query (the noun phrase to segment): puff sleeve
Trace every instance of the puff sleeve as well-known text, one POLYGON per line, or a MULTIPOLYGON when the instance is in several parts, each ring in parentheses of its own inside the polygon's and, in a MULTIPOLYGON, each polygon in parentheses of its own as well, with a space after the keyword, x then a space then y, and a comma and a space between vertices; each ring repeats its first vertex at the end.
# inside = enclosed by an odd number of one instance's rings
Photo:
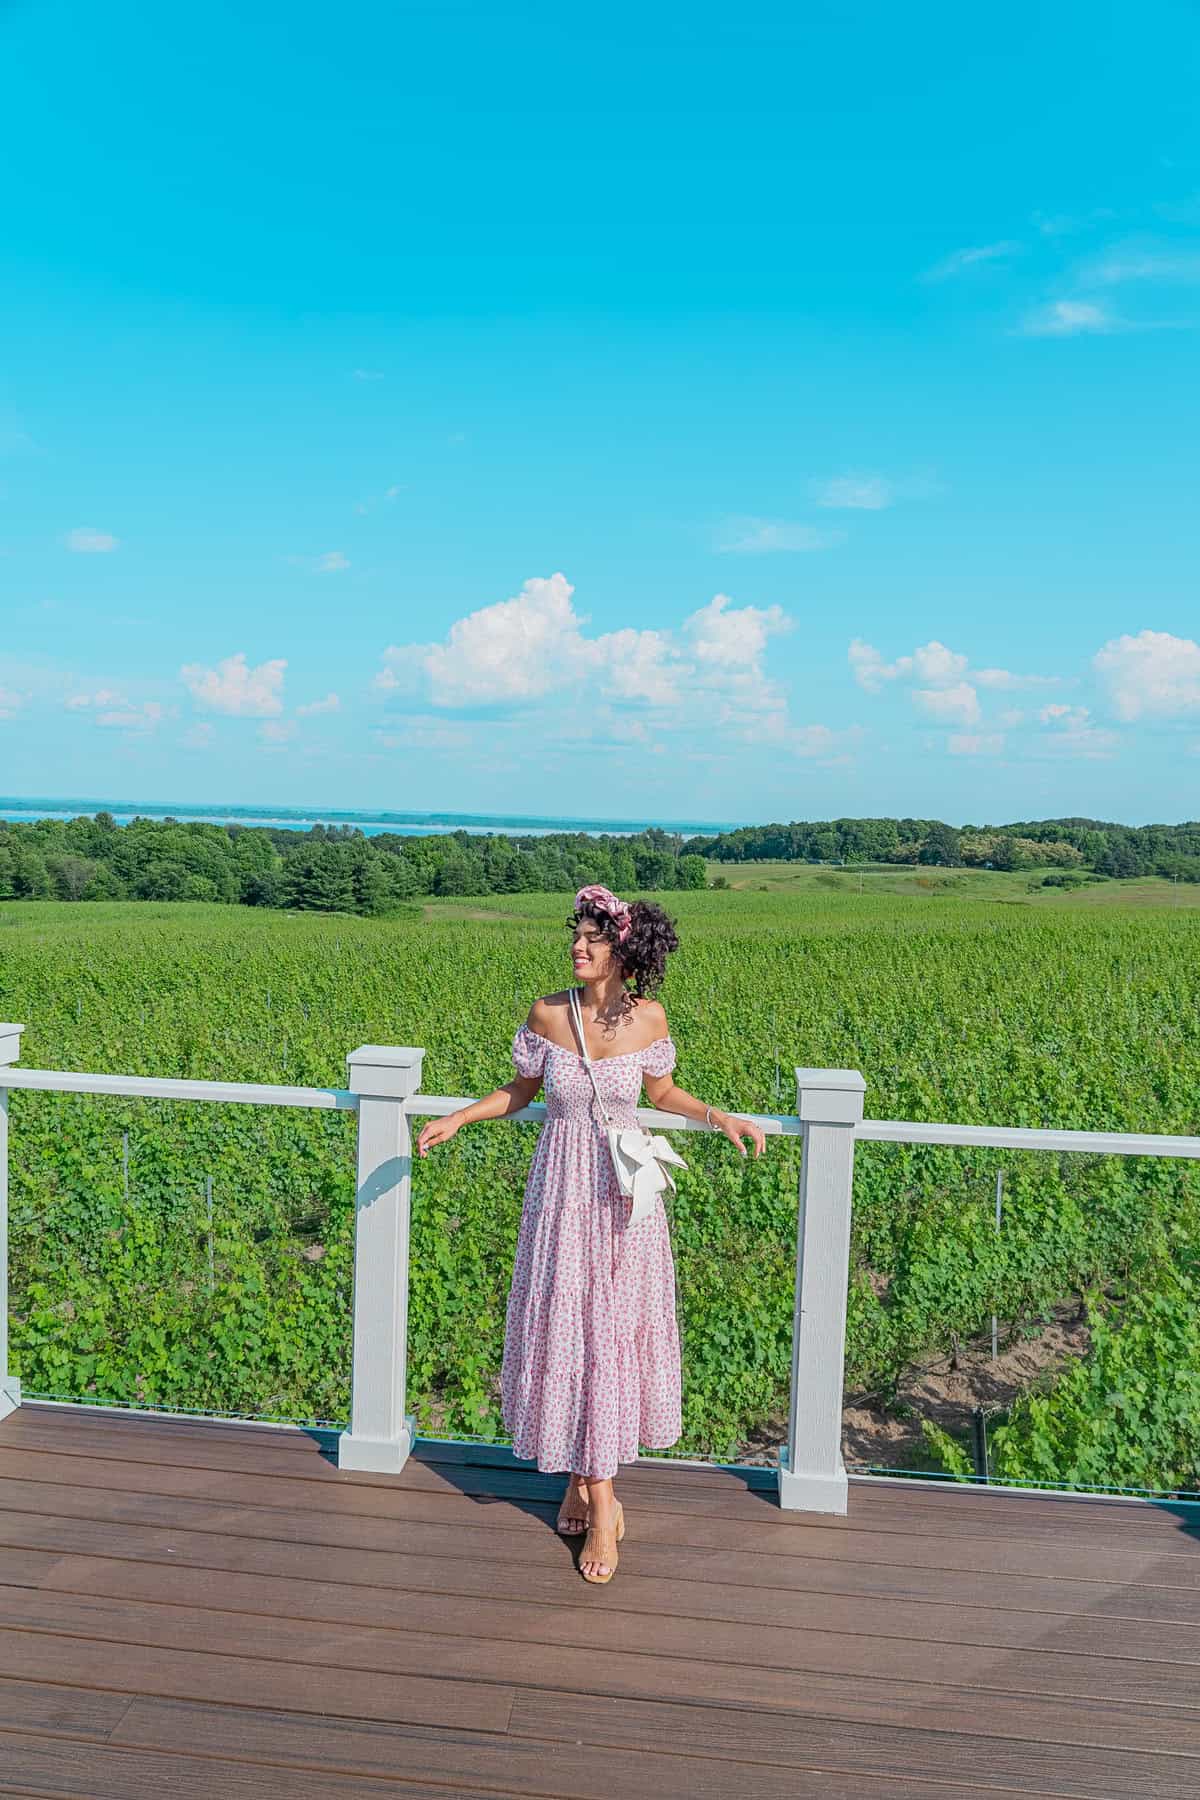
POLYGON ((670 1037, 657 1039, 642 1052, 642 1066, 644 1074, 654 1077, 664 1076, 672 1072, 676 1063, 676 1048, 670 1037))
POLYGON ((512 1061, 519 1076, 526 1078, 542 1077, 546 1052, 546 1041, 523 1024, 515 1033, 512 1048, 512 1061))

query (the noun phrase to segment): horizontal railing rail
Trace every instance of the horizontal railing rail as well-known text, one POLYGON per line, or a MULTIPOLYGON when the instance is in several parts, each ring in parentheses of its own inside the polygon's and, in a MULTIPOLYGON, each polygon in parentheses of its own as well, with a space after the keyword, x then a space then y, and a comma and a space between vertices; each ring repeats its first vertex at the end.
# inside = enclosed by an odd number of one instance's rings
MULTIPOLYGON (((145 1099, 352 1111, 357 1115, 357 1182, 354 1251, 351 1418, 338 1440, 339 1466, 385 1473, 402 1470, 415 1438, 415 1422, 405 1409, 412 1161, 411 1119, 445 1116, 470 1103, 466 1097, 422 1094, 420 1082, 424 1051, 405 1047, 363 1046, 348 1055, 349 1085, 344 1088, 161 1078, 17 1068, 22 1026, 0 1024, 0 1419, 20 1403, 20 1386, 8 1362, 7 1251, 8 1095, 13 1090, 145 1099)), ((864 1080, 857 1070, 796 1069, 796 1114, 747 1114, 771 1137, 797 1137, 801 1143, 788 1436, 780 1454, 779 1498, 784 1509, 844 1514, 849 1486, 841 1446, 846 1313, 855 1143, 879 1142, 1130 1156, 1200 1158, 1200 1136, 982 1126, 863 1119, 864 1080)), ((638 1121, 656 1131, 711 1130, 701 1122, 652 1108, 641 1108, 638 1121)), ((543 1103, 502 1115, 503 1122, 541 1124, 548 1114, 543 1103)))
MULTIPOLYGON (((991 1147, 1014 1150, 1200 1159, 1200 1137, 1071 1129, 957 1125, 948 1123, 864 1119, 853 1127, 855 1142, 891 1142, 933 1146, 991 1147)), ((413 1117, 444 1117, 472 1103, 469 1097, 417 1094, 404 1103, 404 1111, 413 1117)), ((637 1110, 638 1123, 658 1131, 677 1130, 712 1132, 704 1122, 649 1108, 637 1110)), ((738 1115, 756 1122, 768 1136, 803 1136, 803 1125, 798 1116, 747 1112, 738 1115)), ((500 1123, 539 1123, 545 1121, 546 1105, 537 1103, 501 1116, 500 1123)))
POLYGON ((0 1065, 0 1089, 13 1089, 210 1103, 225 1103, 317 1109, 356 1110, 359 1098, 351 1090, 282 1085, 22 1069, 0 1065))
POLYGON ((864 1120, 855 1130, 856 1141, 889 1142, 941 1146, 956 1146, 1091 1154, 1200 1159, 1200 1137, 1068 1129, 979 1126, 898 1121, 864 1120))
MULTIPOLYGON (((404 1111, 411 1117, 444 1117, 470 1104, 470 1098, 461 1096, 438 1096, 417 1094, 404 1102, 404 1111)), ((686 1130, 711 1133, 713 1129, 704 1123, 678 1114, 660 1111, 652 1108, 638 1108, 637 1117, 640 1124, 655 1131, 686 1130)), ((743 1113, 738 1116, 753 1120, 760 1125, 766 1135, 801 1135, 800 1121, 793 1115, 743 1113)), ((532 1103, 524 1108, 499 1116, 498 1123, 542 1123, 548 1114, 544 1103, 532 1103)))
MULTIPOLYGON (((0 1089, 326 1110, 357 1110, 360 1097, 350 1089, 32 1069, 0 1065, 0 1089)), ((864 1119, 854 1127, 854 1141, 1189 1159, 1200 1159, 1200 1137, 1111 1131, 966 1125, 928 1121, 864 1119)), ((404 1114, 413 1118, 444 1117, 472 1103, 471 1097, 417 1094, 402 1101, 404 1114)), ((704 1122, 652 1108, 638 1108, 639 1124, 658 1131, 712 1131, 704 1122)), ((802 1136, 803 1125, 796 1115, 747 1112, 738 1115, 756 1122, 768 1136, 802 1136)), ((499 1117, 498 1123, 543 1123, 548 1109, 541 1102, 499 1117)))

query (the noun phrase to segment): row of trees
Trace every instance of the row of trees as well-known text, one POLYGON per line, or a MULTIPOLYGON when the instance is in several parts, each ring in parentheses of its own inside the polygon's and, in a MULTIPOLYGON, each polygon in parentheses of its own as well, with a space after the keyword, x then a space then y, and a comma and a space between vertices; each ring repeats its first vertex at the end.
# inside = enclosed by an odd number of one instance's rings
POLYGON ((462 830, 439 836, 364 835, 356 826, 316 826, 308 831, 143 818, 119 828, 110 813, 92 817, 0 824, 0 899, 53 897, 68 900, 196 900, 296 909, 384 914, 422 896, 571 891, 583 884, 602 881, 620 894, 706 886, 708 858, 722 863, 775 860, 839 863, 916 863, 945 867, 1080 869, 1115 878, 1155 874, 1200 881, 1200 823, 1131 827, 1081 819, 1027 822, 997 827, 952 827, 940 821, 909 819, 839 820, 748 828, 713 838, 689 838, 655 829, 631 838, 564 833, 547 836, 472 835, 462 830))
POLYGON ((1200 822, 1138 827, 1081 818, 1020 822, 999 826, 951 826, 936 820, 885 818, 798 822, 744 828, 717 838, 686 840, 683 850, 730 862, 774 860, 838 863, 883 863, 1015 869, 1049 866, 1086 868, 1105 876, 1128 877, 1156 874, 1200 880, 1200 822))
POLYGON ((587 883, 602 882, 621 893, 704 887, 708 876, 703 855, 683 852, 680 838, 655 830, 633 840, 570 834, 542 837, 473 836, 463 831, 435 837, 367 836, 353 826, 316 827, 309 831, 141 818, 119 828, 109 813, 93 817, 0 824, 0 899, 49 897, 70 900, 191 900, 308 910, 385 914, 425 895, 481 895, 527 891, 570 892, 587 883))

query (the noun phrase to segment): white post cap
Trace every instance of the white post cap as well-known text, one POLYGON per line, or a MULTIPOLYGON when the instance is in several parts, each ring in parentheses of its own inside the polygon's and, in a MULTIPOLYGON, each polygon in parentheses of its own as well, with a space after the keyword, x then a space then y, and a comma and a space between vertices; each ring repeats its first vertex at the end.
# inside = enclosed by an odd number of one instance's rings
POLYGON ((0 1064, 11 1064, 18 1060, 21 1053, 20 1038, 25 1028, 22 1024, 0 1022, 0 1064))
POLYGON ((797 1111, 801 1122, 852 1124, 862 1121, 864 1107, 865 1079, 857 1070, 800 1068, 795 1070, 797 1086, 797 1111))
POLYGON ((419 1092, 424 1050, 419 1048, 375 1045, 365 1045, 348 1054, 349 1087, 352 1092, 370 1097, 404 1098, 419 1092))

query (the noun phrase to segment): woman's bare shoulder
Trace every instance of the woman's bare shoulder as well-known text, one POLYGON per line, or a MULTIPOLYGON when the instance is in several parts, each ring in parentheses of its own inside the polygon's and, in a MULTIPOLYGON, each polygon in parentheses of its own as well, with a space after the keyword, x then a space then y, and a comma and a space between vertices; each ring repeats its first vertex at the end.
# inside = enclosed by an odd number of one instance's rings
POLYGON ((526 1023, 528 1028, 552 1041, 561 1036, 562 1023, 565 1018, 568 1001, 567 993, 564 991, 535 999, 531 1006, 526 1023))
POLYGON ((652 1042, 661 1037, 670 1035, 665 1009, 658 1001, 646 998, 636 1000, 636 1017, 647 1042, 652 1042))

